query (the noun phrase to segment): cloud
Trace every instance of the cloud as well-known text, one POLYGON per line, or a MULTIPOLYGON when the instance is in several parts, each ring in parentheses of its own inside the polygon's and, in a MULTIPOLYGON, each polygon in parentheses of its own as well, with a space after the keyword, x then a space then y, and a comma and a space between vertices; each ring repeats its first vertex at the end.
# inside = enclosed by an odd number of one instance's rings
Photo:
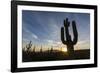
POLYGON ((24 42, 28 42, 29 40, 25 38, 23 38, 23 39, 24 42))
POLYGON ((55 42, 59 45, 61 45, 63 43, 59 42, 55 42))
POLYGON ((49 45, 56 46, 61 46, 63 44, 61 42, 52 40, 46 40, 46 41, 49 45))
POLYGON ((25 34, 26 35, 29 37, 30 35, 31 38, 38 39, 38 36, 32 32, 27 29, 24 28, 25 34))
POLYGON ((82 40, 78 42, 75 46, 75 50, 80 49, 89 49, 90 47, 90 41, 88 40, 82 40))
POLYGON ((37 35, 36 35, 32 33, 33 34, 31 34, 33 38, 38 39, 37 35))
POLYGON ((52 40, 45 40, 49 43, 52 43, 52 45, 54 41, 52 40))
POLYGON ((30 33, 30 31, 28 29, 24 29, 26 33, 30 33))
POLYGON ((78 44, 83 44, 90 43, 90 41, 88 40, 81 40, 83 41, 79 41, 78 44))

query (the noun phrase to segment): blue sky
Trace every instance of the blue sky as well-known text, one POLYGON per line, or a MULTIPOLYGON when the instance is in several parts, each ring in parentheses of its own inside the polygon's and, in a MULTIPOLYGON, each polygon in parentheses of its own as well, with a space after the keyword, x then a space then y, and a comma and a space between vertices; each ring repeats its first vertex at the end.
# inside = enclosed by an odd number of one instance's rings
MULTIPOLYGON (((50 48, 52 46, 56 48, 60 47, 61 46, 66 46, 64 45, 63 45, 60 38, 61 38, 60 35, 61 28, 63 25, 63 23, 64 19, 68 18, 71 23, 73 19, 74 20, 75 20, 77 24, 76 24, 78 32, 78 42, 76 46, 77 47, 79 47, 79 49, 89 49, 90 47, 90 15, 87 13, 76 13, 60 12, 55 12, 39 11, 33 11, 23 10, 22 13, 22 40, 23 47, 25 47, 26 44, 31 40, 33 45, 34 47, 34 45, 38 47, 38 49, 41 45, 42 46, 46 49, 46 48, 50 48)), ((70 33, 73 39, 73 34, 71 26, 70 25, 69 31, 70 29, 70 33)))

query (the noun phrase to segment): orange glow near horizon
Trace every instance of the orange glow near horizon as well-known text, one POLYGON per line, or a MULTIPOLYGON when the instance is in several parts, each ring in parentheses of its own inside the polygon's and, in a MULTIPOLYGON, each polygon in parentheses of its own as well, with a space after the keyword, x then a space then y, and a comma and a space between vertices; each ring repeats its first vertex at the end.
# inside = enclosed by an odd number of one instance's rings
POLYGON ((67 52, 67 48, 62 48, 63 53, 64 52, 67 52))

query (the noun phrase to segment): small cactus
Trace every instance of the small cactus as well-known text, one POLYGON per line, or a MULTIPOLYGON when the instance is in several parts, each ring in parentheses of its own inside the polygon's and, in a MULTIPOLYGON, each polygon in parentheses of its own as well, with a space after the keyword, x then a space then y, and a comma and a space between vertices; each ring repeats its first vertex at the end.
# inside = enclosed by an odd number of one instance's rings
POLYGON ((32 45, 32 41, 30 41, 29 44, 26 45, 27 50, 29 51, 31 49, 32 45))

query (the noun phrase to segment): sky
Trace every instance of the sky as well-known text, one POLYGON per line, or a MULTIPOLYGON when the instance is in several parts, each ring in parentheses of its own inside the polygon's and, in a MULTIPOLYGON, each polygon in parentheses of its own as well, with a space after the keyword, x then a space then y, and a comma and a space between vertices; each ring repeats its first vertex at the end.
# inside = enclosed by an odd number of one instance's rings
MULTIPOLYGON (((23 49, 31 40, 32 42, 32 49, 35 45, 36 49, 36 51, 39 51, 42 46, 43 50, 47 50, 52 47, 57 50, 59 50, 62 48, 60 47, 65 48, 66 48, 66 45, 63 44, 61 40, 61 27, 63 27, 64 26, 63 21, 67 18, 69 19, 70 23, 74 20, 76 21, 76 25, 78 33, 78 41, 76 45, 75 46, 75 50, 80 49, 89 49, 90 47, 90 14, 86 13, 79 13, 63 12, 57 12, 39 11, 35 11, 23 10, 22 13, 22 43, 23 49)), ((71 36, 72 40, 74 38, 73 34, 72 29, 73 31, 71 24, 70 25, 69 29, 71 36)))

